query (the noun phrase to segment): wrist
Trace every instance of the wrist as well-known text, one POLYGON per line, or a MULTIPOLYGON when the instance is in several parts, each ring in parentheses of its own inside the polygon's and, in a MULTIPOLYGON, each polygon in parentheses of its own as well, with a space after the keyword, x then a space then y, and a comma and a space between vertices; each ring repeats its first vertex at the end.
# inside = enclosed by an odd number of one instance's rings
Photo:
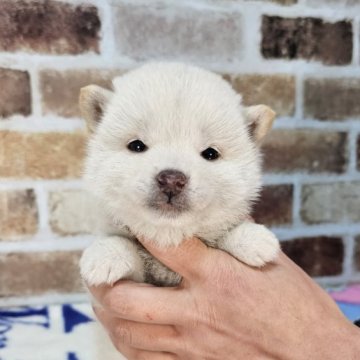
MULTIPOLYGON (((319 331, 317 336, 313 342, 313 352, 312 356, 306 359, 321 360, 325 359, 330 360, 337 360, 341 359, 346 360, 354 360, 359 359, 360 353, 360 329, 346 319, 342 318, 330 323, 323 323, 324 331, 319 331)), ((323 324, 319 324, 321 328, 323 324)))
POLYGON ((351 323, 345 318, 341 317, 336 319, 328 319, 328 321, 320 321, 308 326, 304 331, 302 335, 291 341, 279 350, 276 358, 284 360, 340 360, 356 360, 360 359, 360 328, 351 323))

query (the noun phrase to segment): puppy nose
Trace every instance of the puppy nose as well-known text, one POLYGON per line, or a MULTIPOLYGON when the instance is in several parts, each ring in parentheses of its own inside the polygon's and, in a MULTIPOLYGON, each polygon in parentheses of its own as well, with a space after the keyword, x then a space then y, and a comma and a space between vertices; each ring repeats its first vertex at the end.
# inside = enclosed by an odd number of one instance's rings
POLYGON ((160 172, 156 177, 157 182, 159 187, 161 191, 167 194, 171 193, 172 195, 176 195, 180 193, 186 184, 187 184, 188 180, 187 176, 180 171, 171 169, 167 169, 160 172))

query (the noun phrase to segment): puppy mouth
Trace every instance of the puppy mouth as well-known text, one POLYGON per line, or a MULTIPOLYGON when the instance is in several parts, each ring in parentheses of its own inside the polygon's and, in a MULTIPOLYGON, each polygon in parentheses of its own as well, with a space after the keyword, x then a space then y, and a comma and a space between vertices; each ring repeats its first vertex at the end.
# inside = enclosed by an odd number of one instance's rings
POLYGON ((179 194, 177 195, 171 192, 167 193, 158 192, 152 196, 148 203, 149 207, 159 212, 165 216, 169 216, 173 217, 178 215, 189 210, 189 205, 186 196, 183 194, 179 194))

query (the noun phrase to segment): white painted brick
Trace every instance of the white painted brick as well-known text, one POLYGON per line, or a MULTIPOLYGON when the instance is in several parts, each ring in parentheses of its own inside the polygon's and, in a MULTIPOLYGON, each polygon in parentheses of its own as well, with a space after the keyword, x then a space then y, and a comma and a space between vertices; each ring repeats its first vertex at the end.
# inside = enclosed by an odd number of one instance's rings
POLYGON ((310 184, 303 187, 302 196, 302 207, 301 212, 303 220, 310 224, 325 223, 360 222, 360 182, 348 182, 346 183, 310 184))
POLYGON ((139 60, 156 59, 171 59, 193 61, 226 62, 232 62, 241 58, 244 52, 242 44, 242 21, 240 12, 217 11, 173 6, 155 6, 151 7, 131 4, 120 4, 114 6, 115 36, 118 51, 122 54, 139 60))
POLYGON ((63 191, 51 192, 49 198, 50 226, 55 233, 62 235, 73 235, 90 233, 95 230, 95 225, 97 221, 96 208, 92 197, 87 193, 85 191, 72 189, 63 191))

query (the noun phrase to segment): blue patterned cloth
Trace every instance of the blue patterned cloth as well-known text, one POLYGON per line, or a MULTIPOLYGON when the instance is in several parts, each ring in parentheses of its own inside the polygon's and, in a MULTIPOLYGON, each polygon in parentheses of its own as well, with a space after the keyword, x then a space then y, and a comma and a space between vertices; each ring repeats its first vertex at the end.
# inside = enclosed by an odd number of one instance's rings
POLYGON ((92 310, 90 304, 67 304, 63 305, 22 307, 14 308, 0 308, 0 360, 104 360, 123 359, 120 355, 116 353, 109 341, 100 328, 93 320, 92 310))
MULTIPOLYGON (((123 358, 113 350, 112 346, 107 338, 93 320, 92 310, 89 304, 67 304, 63 305, 10 308, 0 309, 0 360, 118 360, 123 358)), ((340 308, 351 321, 360 318, 360 305, 338 302, 340 308)))

